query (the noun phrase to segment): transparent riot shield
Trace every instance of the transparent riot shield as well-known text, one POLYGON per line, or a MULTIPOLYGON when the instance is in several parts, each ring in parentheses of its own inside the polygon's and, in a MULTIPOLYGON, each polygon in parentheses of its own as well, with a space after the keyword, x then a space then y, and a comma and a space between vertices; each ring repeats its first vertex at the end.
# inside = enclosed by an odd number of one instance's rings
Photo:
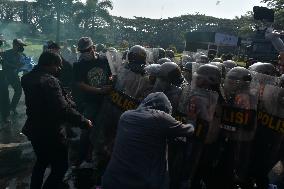
POLYGON ((218 99, 218 95, 216 92, 208 90, 198 88, 194 88, 196 89, 190 91, 189 98, 187 109, 187 115, 190 120, 195 120, 196 122, 195 134, 195 138, 204 142, 205 143, 210 143, 211 140, 212 142, 212 137, 215 137, 211 134, 216 132, 213 131, 218 128, 214 126, 210 127, 213 120, 217 103, 218 99))
POLYGON ((178 110, 180 113, 186 116, 187 114, 188 106, 190 98, 189 100, 189 98, 191 90, 191 85, 189 83, 186 83, 182 86, 182 90, 179 101, 178 110))
POLYGON ((268 137, 274 140, 282 139, 284 135, 284 89, 273 85, 266 85, 263 90, 263 94, 262 98, 259 103, 261 103, 260 104, 257 117, 258 123, 258 127, 266 130, 267 132, 266 133, 268 137))
POLYGON ((150 86, 150 83, 148 77, 145 77, 147 76, 132 72, 131 70, 124 67, 122 68, 121 68, 119 73, 115 88, 119 91, 122 92, 127 95, 136 99, 138 99, 142 100, 143 98, 147 96, 146 91, 148 91, 150 86))
POLYGON ((258 94, 258 99, 261 100, 262 100, 263 94, 264 89, 266 85, 278 85, 279 81, 279 78, 272 76, 267 75, 255 72, 251 72, 252 78, 252 90, 255 90, 252 92, 257 92, 258 94))
POLYGON ((217 139, 219 131, 219 125, 215 121, 215 116, 217 105, 218 99, 218 95, 216 92, 204 89, 196 88, 190 91, 188 96, 186 113, 189 121, 194 121, 196 125, 195 130, 194 136, 190 145, 190 155, 185 165, 185 174, 188 179, 191 183, 191 187, 198 187, 195 185, 199 183, 199 176, 204 175, 207 170, 209 164, 214 158, 210 152, 211 146, 217 139))
POLYGON ((225 80, 224 87, 225 100, 222 105, 222 112, 220 128, 221 128, 220 134, 219 151, 218 167, 220 167, 221 173, 227 180, 226 184, 226 188, 232 188, 238 185, 244 185, 247 183, 248 177, 247 178, 249 168, 248 167, 251 156, 252 150, 252 145, 256 130, 257 112, 258 93, 251 90, 251 81, 246 81, 234 80, 226 78, 225 80))
POLYGON ((155 63, 154 60, 154 52, 152 48, 146 48, 147 57, 146 58, 146 64, 154 64, 155 63))
POLYGON ((121 53, 117 51, 107 51, 106 54, 107 60, 108 60, 112 75, 117 75, 119 70, 122 65, 122 53, 121 53))
MULTIPOLYGON (((284 105, 283 101, 284 95, 284 89, 276 86, 268 84, 262 88, 262 97, 259 101, 258 111, 257 116, 257 122, 258 126, 256 132, 253 149, 253 155, 250 168, 252 171, 252 175, 258 182, 261 188, 263 184, 261 181, 266 179, 269 172, 273 167, 279 159, 279 155, 281 147, 281 142, 283 141, 284 131, 284 105)), ((264 186, 266 187, 268 183, 264 186)))
POLYGON ((226 100, 222 106, 223 111, 222 112, 221 127, 225 136, 231 140, 238 141, 251 141, 254 137, 256 126, 256 113, 257 109, 258 95, 257 91, 252 90, 252 86, 251 82, 248 82, 236 80, 232 80, 227 78, 224 84, 224 92, 226 100))

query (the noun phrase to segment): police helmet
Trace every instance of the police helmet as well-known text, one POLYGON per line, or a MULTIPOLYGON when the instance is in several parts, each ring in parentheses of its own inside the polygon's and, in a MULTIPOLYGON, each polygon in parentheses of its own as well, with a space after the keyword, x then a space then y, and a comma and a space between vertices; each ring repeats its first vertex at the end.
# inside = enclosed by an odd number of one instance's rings
POLYGON ((245 68, 241 67, 234 67, 227 73, 226 78, 224 84, 224 91, 227 97, 231 96, 232 97, 231 95, 235 96, 238 92, 242 91, 247 90, 250 88, 250 84, 252 80, 252 76, 249 70, 245 68))
POLYGON ((277 71, 275 67, 275 66, 270 63, 266 63, 258 62, 254 64, 249 67, 249 70, 252 71, 263 74, 271 76, 275 76, 277 75, 277 71))
POLYGON ((220 58, 215 58, 211 61, 214 62, 218 62, 223 63, 223 60, 220 58))
POLYGON ((229 70, 235 67, 237 67, 237 65, 234 61, 230 60, 227 60, 223 62, 224 67, 225 65, 226 70, 229 70))
POLYGON ((162 58, 158 60, 157 64, 160 64, 161 65, 166 62, 173 62, 168 58, 162 58))
POLYGON ((146 64, 146 59, 147 55, 146 50, 145 48, 139 45, 134 45, 136 46, 131 47, 128 53, 128 58, 129 64, 137 64, 142 65, 146 64))
POLYGON ((194 84, 196 87, 210 89, 208 90, 213 90, 218 92, 220 90, 221 78, 221 72, 219 68, 217 66, 209 64, 205 64, 205 65, 200 66, 194 74, 194 78, 195 78, 194 84))
POLYGON ((197 61, 199 63, 208 63, 209 62, 209 58, 205 55, 204 54, 200 56, 197 61))
POLYGON ((218 67, 221 72, 222 76, 222 78, 225 78, 226 73, 226 69, 224 65, 222 64, 224 63, 216 62, 210 62, 211 65, 214 65, 218 67))
POLYGON ((166 63, 162 64, 160 70, 159 75, 158 77, 164 80, 169 82, 171 84, 178 86, 183 82, 183 79, 182 74, 180 68, 176 63, 172 62, 164 62, 166 63))

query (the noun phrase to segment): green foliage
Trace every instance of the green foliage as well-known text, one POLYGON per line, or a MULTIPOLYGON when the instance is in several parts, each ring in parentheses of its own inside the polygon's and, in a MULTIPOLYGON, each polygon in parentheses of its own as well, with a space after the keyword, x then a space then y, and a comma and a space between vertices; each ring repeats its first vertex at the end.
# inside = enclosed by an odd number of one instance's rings
MULTIPOLYGON (((181 52, 184 48, 184 37, 187 32, 194 31, 219 32, 239 36, 245 38, 251 36, 256 23, 253 19, 251 11, 242 16, 231 19, 223 19, 199 14, 191 15, 186 15, 165 19, 153 19, 141 17, 136 17, 132 19, 119 17, 110 15, 109 10, 113 9, 113 4, 111 0, 87 0, 85 4, 78 0, 37 0, 37 2, 27 4, 28 13, 27 18, 27 24, 15 27, 7 26, 12 23, 19 24, 23 19, 23 11, 21 3, 7 0, 0 0, 0 33, 6 28, 5 37, 41 36, 45 36, 45 38, 53 40, 60 38, 61 41, 67 39, 77 39, 83 36, 91 36, 96 43, 113 44, 124 47, 139 44, 151 47, 160 47, 164 48, 175 47, 175 52, 181 52), (12 32, 13 36, 6 34, 12 32)), ((277 29, 284 29, 284 21, 283 0, 262 0, 276 10, 276 20, 275 25, 277 29)))
POLYGON ((262 2, 267 4, 268 7, 274 9, 275 11, 275 21, 274 25, 276 29, 279 29, 283 30, 284 28, 284 0, 262 0, 262 2))
POLYGON ((271 8, 273 8, 277 10, 280 10, 284 8, 284 0, 262 0, 263 3, 267 3, 267 5, 271 8))

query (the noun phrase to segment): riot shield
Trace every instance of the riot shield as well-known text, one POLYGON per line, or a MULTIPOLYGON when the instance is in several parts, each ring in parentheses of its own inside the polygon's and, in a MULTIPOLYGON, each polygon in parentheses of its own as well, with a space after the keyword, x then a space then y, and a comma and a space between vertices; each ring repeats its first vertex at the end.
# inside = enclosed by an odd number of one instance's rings
POLYGON ((257 112, 258 93, 251 90, 251 81, 233 80, 226 77, 224 84, 224 88, 225 100, 222 105, 222 112, 220 128, 221 128, 220 134, 219 147, 218 170, 220 170, 220 175, 225 178, 224 188, 233 188, 237 185, 243 186, 247 184, 248 167, 251 156, 251 151, 252 142, 254 138, 256 129, 257 112))
POLYGON ((216 92, 208 90, 198 88, 194 88, 196 89, 190 91, 189 98, 187 109, 187 115, 190 120, 196 120, 195 137, 196 139, 201 141, 206 144, 207 143, 211 143, 214 139, 212 138, 215 138, 216 128, 218 131, 218 127, 210 124, 214 121, 213 120, 217 103, 218 99, 218 95, 216 92))
POLYGON ((189 83, 185 83, 182 87, 182 90, 179 101, 178 110, 179 112, 185 115, 187 114, 187 110, 189 102, 189 98, 191 90, 191 85, 189 83))
POLYGON ((281 143, 284 137, 284 105, 283 101, 284 95, 284 89, 273 85, 268 84, 263 87, 262 93, 262 97, 259 102, 257 117, 257 123, 258 125, 254 142, 253 151, 254 156, 253 156, 250 169, 252 170, 252 175, 255 179, 260 187, 267 187, 268 183, 263 183, 264 180, 267 180, 267 176, 269 172, 273 167, 279 159, 279 155, 281 147, 281 143))
POLYGON ((145 71, 148 76, 153 76, 157 77, 159 73, 161 65, 159 64, 153 64, 149 65, 145 67, 145 71))
POLYGON ((147 57, 146 58, 146 64, 154 64, 155 63, 154 60, 154 52, 152 48, 146 48, 147 57))
POLYGON ((279 78, 272 76, 267 75, 255 72, 251 72, 252 78, 252 88, 253 92, 257 92, 258 94, 258 99, 261 100, 262 100, 263 96, 263 92, 266 85, 278 85, 279 82, 279 78))
POLYGON ((223 130, 224 135, 231 140, 238 141, 251 141, 254 137, 256 126, 256 114, 258 98, 258 94, 256 90, 251 90, 251 83, 246 81, 233 80, 226 78, 224 85, 224 90, 226 101, 222 106, 223 112, 222 110, 221 127, 223 130))
POLYGON ((186 106, 187 108, 186 112, 188 119, 196 123, 195 132, 192 142, 189 148, 190 150, 190 155, 185 165, 185 178, 189 179, 192 188, 198 187, 201 177, 206 175, 209 171, 209 167, 210 167, 215 155, 211 153, 212 149, 212 145, 217 139, 219 132, 219 126, 216 122, 215 116, 217 105, 218 99, 218 95, 216 92, 199 88, 195 88, 190 91, 188 97, 186 106))
POLYGON ((272 139, 275 140, 283 138, 284 134, 284 89, 273 85, 266 85, 264 88, 262 98, 260 102, 260 107, 258 111, 258 116, 257 116, 259 128, 263 128, 267 131, 267 135, 273 136, 272 139))
POLYGON ((147 96, 147 91, 149 91, 150 83, 148 78, 144 75, 138 74, 131 71, 131 70, 124 67, 122 67, 119 72, 116 84, 115 89, 133 98, 142 100, 143 98, 147 96))
POLYGON ((108 60, 112 75, 117 75, 119 69, 122 64, 122 54, 120 52, 116 51, 109 51, 109 49, 106 53, 107 60, 108 60))

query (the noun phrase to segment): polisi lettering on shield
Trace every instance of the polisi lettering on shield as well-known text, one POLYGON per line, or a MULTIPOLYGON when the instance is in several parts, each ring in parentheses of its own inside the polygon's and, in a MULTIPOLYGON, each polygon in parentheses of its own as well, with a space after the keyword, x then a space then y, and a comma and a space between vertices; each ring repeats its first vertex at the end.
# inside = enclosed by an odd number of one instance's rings
POLYGON ((139 102, 133 98, 121 92, 113 90, 110 95, 112 103, 119 107, 121 109, 125 111, 133 109, 136 109, 138 106, 139 102))
POLYGON ((284 119, 282 119, 278 117, 271 115, 267 113, 259 111, 257 116, 258 124, 259 124, 274 131, 279 133, 284 134, 284 119))
POLYGON ((254 126, 255 120, 254 118, 256 113, 252 110, 247 110, 235 108, 227 106, 223 106, 222 123, 222 128, 227 129, 234 131, 241 127, 245 129, 250 129, 254 126))

